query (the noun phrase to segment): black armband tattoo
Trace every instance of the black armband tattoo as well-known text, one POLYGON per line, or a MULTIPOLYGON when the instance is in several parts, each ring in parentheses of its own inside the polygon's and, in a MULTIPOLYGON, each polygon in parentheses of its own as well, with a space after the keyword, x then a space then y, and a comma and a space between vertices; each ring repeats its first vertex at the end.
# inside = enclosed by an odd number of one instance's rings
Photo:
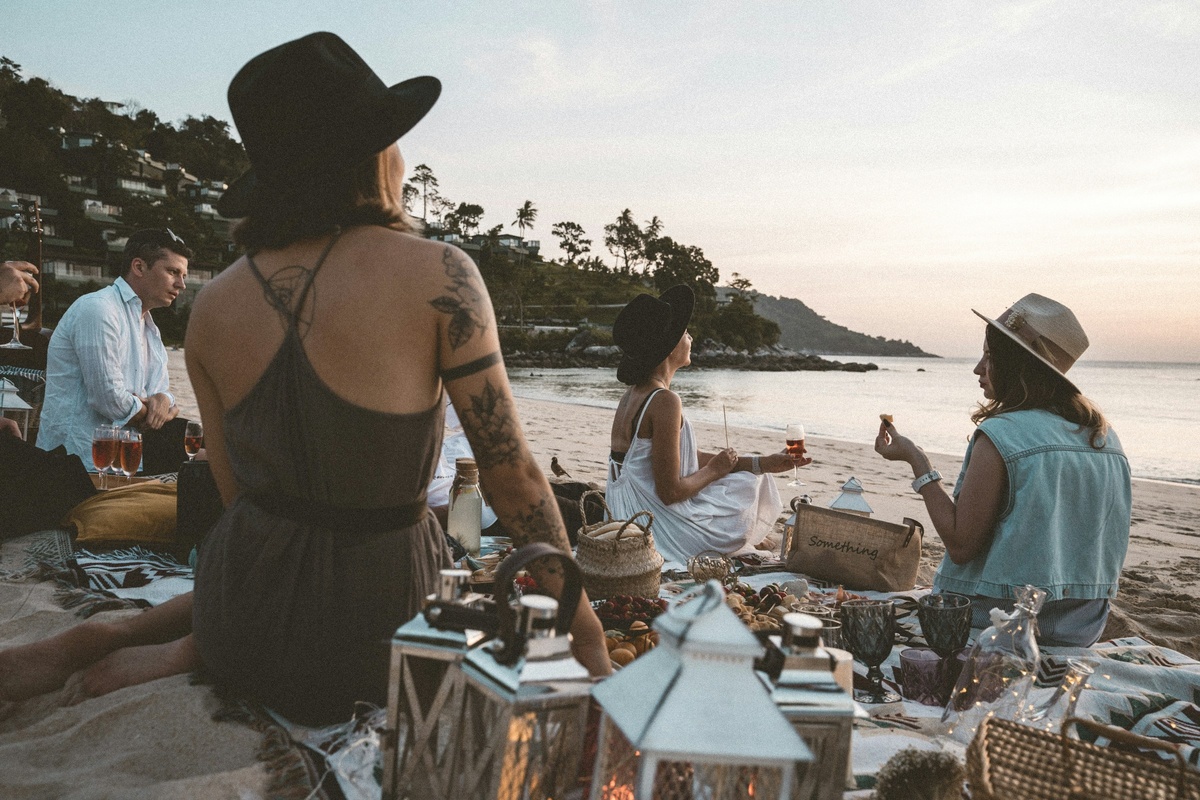
POLYGON ((441 374, 442 380, 446 383, 478 373, 498 363, 502 363, 502 356, 498 350, 485 356, 462 365, 445 370, 441 374))
POLYGON ((468 268, 462 262, 463 256, 459 256, 453 248, 446 247, 442 256, 445 272, 451 283, 445 287, 446 293, 429 302, 438 311, 449 316, 448 336, 452 350, 456 350, 467 343, 476 332, 483 333, 487 331, 489 318, 483 294, 468 268))
POLYGON ((469 396, 469 405, 460 411, 460 417, 471 443, 478 465, 481 469, 501 465, 518 463, 520 456, 519 433, 514 403, 497 389, 489 380, 485 380, 481 394, 469 396))

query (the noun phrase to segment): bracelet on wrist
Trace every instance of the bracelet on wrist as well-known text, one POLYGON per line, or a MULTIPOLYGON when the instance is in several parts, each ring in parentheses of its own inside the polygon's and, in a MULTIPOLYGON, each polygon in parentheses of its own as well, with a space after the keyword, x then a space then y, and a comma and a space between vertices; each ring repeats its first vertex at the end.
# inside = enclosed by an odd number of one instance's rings
POLYGON ((919 493, 922 488, 930 483, 942 481, 942 475, 936 469, 932 469, 912 481, 912 485, 913 491, 919 493))

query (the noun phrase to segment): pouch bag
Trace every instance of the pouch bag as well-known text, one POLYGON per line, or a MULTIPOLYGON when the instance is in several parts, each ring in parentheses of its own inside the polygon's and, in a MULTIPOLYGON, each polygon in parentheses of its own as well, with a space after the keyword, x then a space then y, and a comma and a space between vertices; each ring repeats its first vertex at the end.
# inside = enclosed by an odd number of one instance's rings
POLYGON ((902 525, 798 502, 793 500, 795 529, 785 538, 782 556, 789 571, 797 572, 850 589, 887 592, 906 591, 914 587, 919 566, 924 526, 906 517, 902 525))

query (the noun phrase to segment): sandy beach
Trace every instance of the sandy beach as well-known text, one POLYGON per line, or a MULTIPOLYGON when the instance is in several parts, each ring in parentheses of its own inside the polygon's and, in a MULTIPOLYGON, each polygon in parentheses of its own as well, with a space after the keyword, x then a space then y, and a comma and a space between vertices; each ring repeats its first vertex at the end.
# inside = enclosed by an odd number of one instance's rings
MULTIPOLYGON (((1136 479, 1133 483, 1133 525, 1119 592, 1106 636, 1137 636, 1200 658, 1200 487, 1136 479)), ((896 522, 910 516, 926 526, 921 579, 929 581, 944 551, 918 495, 911 491, 909 470, 903 465, 884 461, 867 445, 811 436, 807 443, 814 463, 802 471, 803 489, 818 505, 831 503, 848 477, 857 477, 864 487, 864 495, 878 518, 896 522)), ((537 460, 549 476, 550 458, 556 456, 573 477, 604 485, 612 411, 595 407, 520 398, 516 400, 527 439, 537 460)), ((776 432, 730 427, 730 444, 741 453, 770 453, 782 448, 776 432)), ((183 363, 183 351, 171 351, 171 381, 184 414, 197 414, 183 363)), ((722 426, 695 423, 700 449, 714 450, 724 446, 725 436, 722 426)), ((961 465, 961 454, 930 454, 935 466, 952 482, 961 465)), ((785 504, 799 492, 785 487, 791 474, 776 478, 785 504)))

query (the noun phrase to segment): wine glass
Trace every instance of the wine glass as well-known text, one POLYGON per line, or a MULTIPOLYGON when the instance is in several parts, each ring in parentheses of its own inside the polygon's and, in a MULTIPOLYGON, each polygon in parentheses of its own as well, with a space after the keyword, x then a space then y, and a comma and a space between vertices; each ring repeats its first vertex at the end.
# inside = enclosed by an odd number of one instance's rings
POLYGON ((131 484, 133 475, 137 472, 140 466, 142 457, 142 436, 139 431, 131 429, 122 433, 120 443, 120 471, 127 477, 127 485, 131 484))
POLYGON ((901 700, 900 695, 883 689, 881 664, 891 655, 895 636, 895 606, 890 600, 874 600, 865 599, 843 601, 840 610, 844 642, 855 658, 868 667, 867 677, 870 683, 870 689, 855 691, 854 698, 859 702, 869 704, 895 703, 901 700))
POLYGON ((94 428, 92 442, 92 458, 99 475, 100 489, 105 491, 108 487, 107 470, 114 465, 114 461, 117 457, 118 443, 118 431, 108 424, 94 428))
MULTIPOLYGON (((787 425, 785 437, 788 454, 794 458, 802 458, 805 453, 805 430, 803 425, 798 423, 792 423, 787 425)), ((793 480, 785 485, 790 488, 794 488, 807 485, 798 478, 798 469, 794 464, 793 471, 793 480)))
POLYGON ((972 617, 971 601, 967 596, 951 592, 943 592, 935 594, 929 594, 919 598, 917 613, 923 635, 930 648, 942 658, 948 658, 966 646, 969 636, 972 617))
POLYGON ((4 344, 0 344, 0 348, 5 349, 28 350, 33 349, 30 347, 21 343, 19 337, 20 323, 20 319, 17 312, 17 302, 11 303, 12 320, 12 338, 4 344))
POLYGON ((203 437, 203 427, 201 422, 197 421, 188 421, 185 428, 184 439, 184 446, 189 462, 194 460, 199 451, 204 446, 203 437))

